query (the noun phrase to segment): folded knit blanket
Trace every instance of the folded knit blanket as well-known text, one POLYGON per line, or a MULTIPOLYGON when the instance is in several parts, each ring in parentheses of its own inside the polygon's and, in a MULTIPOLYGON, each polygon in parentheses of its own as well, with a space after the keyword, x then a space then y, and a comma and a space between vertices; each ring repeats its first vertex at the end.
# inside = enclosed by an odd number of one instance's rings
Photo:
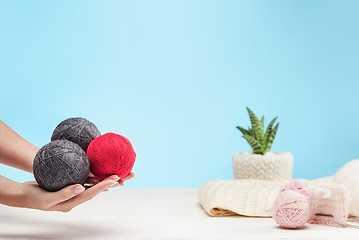
MULTIPOLYGON (((281 187, 286 184, 287 184, 293 180, 284 180, 270 181, 254 179, 236 179, 234 180, 216 180, 210 181, 201 186, 198 192, 199 201, 205 212, 212 216, 226 216, 237 215, 263 217, 271 217, 272 214, 271 209, 281 187)), ((310 180, 298 180, 306 183, 311 187, 318 187, 322 185, 331 183, 333 177, 327 177, 325 178, 310 180)))

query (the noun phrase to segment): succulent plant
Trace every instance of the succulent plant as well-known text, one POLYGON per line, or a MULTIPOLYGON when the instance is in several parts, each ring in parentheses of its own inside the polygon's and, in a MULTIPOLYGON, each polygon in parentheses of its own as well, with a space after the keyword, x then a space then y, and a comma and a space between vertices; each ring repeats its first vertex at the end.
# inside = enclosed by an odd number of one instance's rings
POLYGON ((245 129, 237 125, 237 129, 241 131, 243 135, 242 137, 248 142, 252 149, 254 154, 259 154, 263 155, 270 150, 276 134, 277 130, 279 126, 279 122, 274 126, 277 119, 277 116, 271 121, 267 127, 266 131, 264 133, 264 117, 263 115, 260 121, 257 116, 247 107, 247 110, 250 118, 251 124, 251 128, 245 129))

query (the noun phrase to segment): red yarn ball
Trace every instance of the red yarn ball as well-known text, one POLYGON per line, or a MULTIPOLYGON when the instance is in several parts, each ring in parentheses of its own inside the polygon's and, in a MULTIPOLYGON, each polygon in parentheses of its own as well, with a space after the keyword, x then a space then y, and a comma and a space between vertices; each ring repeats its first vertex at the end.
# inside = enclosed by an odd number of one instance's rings
POLYGON ((113 133, 106 133, 94 139, 89 145, 87 150, 87 154, 90 164, 90 169, 93 174, 97 177, 102 180, 106 178, 111 175, 118 175, 121 179, 127 176, 131 171, 135 162, 136 154, 132 146, 130 141, 125 137, 121 135, 113 133))

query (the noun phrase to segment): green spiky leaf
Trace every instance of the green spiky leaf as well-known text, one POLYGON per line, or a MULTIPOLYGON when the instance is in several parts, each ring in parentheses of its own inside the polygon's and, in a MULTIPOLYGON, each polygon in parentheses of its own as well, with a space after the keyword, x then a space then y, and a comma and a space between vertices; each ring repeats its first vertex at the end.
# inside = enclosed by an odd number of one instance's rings
MULTIPOLYGON (((265 142, 268 142, 270 137, 272 134, 273 130, 273 126, 274 124, 277 119, 277 117, 275 117, 269 124, 267 128, 264 136, 265 142)), ((275 134, 275 132, 273 137, 274 139, 275 134)))
POLYGON ((278 122, 272 131, 271 129, 271 133, 270 133, 268 138, 266 142, 266 144, 269 148, 269 150, 274 140, 277 130, 279 126, 279 124, 278 122))
POLYGON ((253 153, 257 154, 261 154, 262 153, 262 149, 260 143, 253 137, 249 135, 243 135, 242 137, 247 140, 247 141, 253 150, 253 153))
POLYGON ((252 134, 253 137, 261 144, 263 141, 264 134, 263 133, 263 128, 262 119, 264 122, 264 117, 262 117, 261 122, 258 118, 254 113, 252 110, 247 107, 247 109, 250 119, 253 131, 252 134))
POLYGON ((280 123, 278 123, 273 127, 277 119, 277 116, 271 121, 267 127, 267 128, 264 134, 264 116, 259 120, 252 110, 247 107, 247 109, 251 124, 251 128, 245 129, 237 125, 237 129, 240 130, 243 135, 242 137, 247 140, 252 149, 254 154, 261 154, 263 155, 270 150, 280 123))
POLYGON ((249 134, 248 130, 245 129, 239 126, 235 127, 243 133, 241 134, 248 134, 249 136, 249 134))
POLYGON ((258 121, 259 123, 259 120, 252 110, 247 107, 247 111, 249 115, 251 123, 252 126, 256 124, 258 121))

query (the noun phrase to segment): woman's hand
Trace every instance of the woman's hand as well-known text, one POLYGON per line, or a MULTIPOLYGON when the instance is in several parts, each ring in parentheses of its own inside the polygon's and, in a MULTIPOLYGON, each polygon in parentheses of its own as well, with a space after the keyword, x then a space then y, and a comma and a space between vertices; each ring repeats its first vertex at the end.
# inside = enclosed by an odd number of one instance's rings
MULTIPOLYGON (((93 175, 90 171, 89 176, 87 180, 85 185, 86 187, 90 187, 94 185, 95 185, 101 181, 102 180, 98 179, 95 175, 93 175)), ((115 184, 115 186, 118 185, 122 185, 120 186, 124 185, 124 182, 135 177, 135 174, 131 172, 128 175, 122 179, 117 180, 118 184, 115 184)))
POLYGON ((71 210, 75 207, 91 199, 101 192, 106 190, 111 187, 118 185, 123 185, 123 182, 135 176, 132 172, 125 178, 120 180, 117 175, 113 175, 101 181, 96 182, 93 186, 86 188, 79 184, 71 185, 55 192, 49 192, 43 189, 34 181, 22 183, 18 183, 4 177, 0 177, 1 185, 3 194, 0 200, 3 204, 16 207, 30 208, 48 211, 56 211, 67 212, 71 210))
MULTIPOLYGON (((111 187, 118 185, 123 185, 125 181, 134 177, 133 172, 121 180, 115 174, 101 181, 91 173, 84 187, 79 184, 72 185, 64 188, 56 192, 49 192, 44 190, 34 181, 31 182, 19 183, 2 176, 0 176, 0 203, 8 206, 39 209, 49 211, 58 211, 67 212, 78 205, 89 200, 101 192, 107 190, 111 187)), ((4 123, 0 119, 0 139, 6 139, 6 141, 2 141, 0 145, 0 155, 1 163, 32 173, 33 171, 33 161, 35 156, 39 149, 24 139, 4 123)))
POLYGON ((51 211, 56 211, 67 212, 69 211, 78 205, 87 201, 91 199, 101 192, 117 184, 118 178, 116 175, 112 175, 88 189, 79 184, 71 185, 60 190, 56 192, 49 192, 44 190, 35 182, 29 182, 23 183, 23 207, 33 208, 42 210, 51 211))

